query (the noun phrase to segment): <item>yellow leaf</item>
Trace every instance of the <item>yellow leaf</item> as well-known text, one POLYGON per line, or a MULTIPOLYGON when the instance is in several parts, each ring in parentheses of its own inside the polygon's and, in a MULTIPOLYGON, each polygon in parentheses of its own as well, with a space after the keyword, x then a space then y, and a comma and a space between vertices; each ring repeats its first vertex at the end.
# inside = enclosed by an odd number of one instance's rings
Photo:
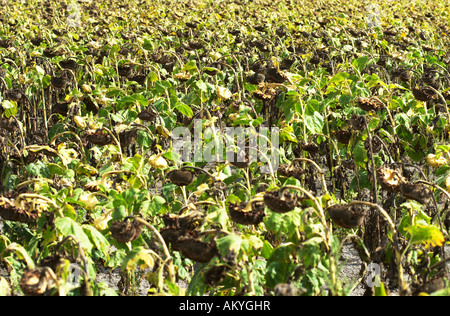
POLYGON ((79 116, 74 116, 74 121, 77 126, 78 127, 83 129, 87 127, 86 121, 83 117, 79 116))
POLYGON ((162 125, 158 125, 156 128, 157 133, 167 138, 170 138, 171 136, 171 134, 169 130, 163 126, 162 125))
POLYGON ((149 162, 152 167, 156 169, 165 169, 169 167, 167 161, 161 156, 163 155, 153 155, 149 158, 149 162))
POLYGON ((98 202, 97 198, 92 194, 84 194, 79 197, 79 201, 83 203, 85 205, 86 209, 91 211, 97 206, 98 202))
POLYGON ((108 223, 112 218, 111 213, 112 215, 112 210, 100 216, 95 219, 93 225, 97 230, 102 231, 107 229, 108 227, 108 223))
POLYGON ((209 186, 205 183, 204 183, 199 186, 198 185, 197 191, 194 192, 195 195, 199 197, 207 190, 209 189, 209 186))
POLYGON ((226 88, 218 86, 216 89, 216 92, 220 99, 227 100, 231 98, 232 96, 232 94, 230 90, 226 88))
POLYGON ((83 92, 88 93, 92 93, 92 89, 90 85, 84 84, 83 83, 82 88, 83 92))

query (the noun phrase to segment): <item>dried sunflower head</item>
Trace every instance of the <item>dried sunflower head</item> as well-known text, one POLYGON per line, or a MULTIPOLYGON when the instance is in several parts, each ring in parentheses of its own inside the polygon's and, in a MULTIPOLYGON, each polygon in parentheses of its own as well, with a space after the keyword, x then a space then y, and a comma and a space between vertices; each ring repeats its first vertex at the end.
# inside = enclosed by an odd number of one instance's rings
POLYGON ((378 98, 374 97, 368 98, 360 97, 357 99, 358 107, 362 109, 362 110, 369 111, 373 111, 375 112, 383 108, 384 108, 384 104, 378 98))
POLYGON ((383 189, 390 192, 399 192, 402 184, 406 183, 406 179, 396 170, 386 167, 383 166, 377 170, 377 177, 378 181, 383 189))
POLYGON ((49 276, 47 269, 40 267, 33 270, 27 270, 23 273, 19 283, 19 285, 24 295, 29 296, 43 296, 47 294, 55 285, 53 281, 49 276))
POLYGON ((358 206, 353 206, 337 204, 331 206, 326 209, 334 223, 341 227, 348 229, 352 229, 363 225, 366 216, 366 212, 362 208, 358 206))
POLYGON ((430 188, 426 185, 421 183, 403 183, 400 187, 400 193, 407 199, 414 200, 423 205, 428 205, 428 204, 432 198, 432 192, 430 188))

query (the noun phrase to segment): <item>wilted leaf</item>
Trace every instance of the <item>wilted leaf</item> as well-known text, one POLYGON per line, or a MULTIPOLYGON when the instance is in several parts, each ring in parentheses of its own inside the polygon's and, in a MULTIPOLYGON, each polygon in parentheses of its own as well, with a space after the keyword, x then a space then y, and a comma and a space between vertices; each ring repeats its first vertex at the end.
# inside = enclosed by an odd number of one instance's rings
POLYGON ((62 235, 64 237, 71 235, 75 237, 76 239, 84 249, 90 252, 92 250, 93 246, 88 237, 81 226, 76 222, 72 219, 67 217, 57 218, 55 221, 55 227, 62 235))
POLYGON ((128 271, 134 271, 138 265, 140 269, 153 268, 155 261, 151 250, 147 249, 143 247, 136 247, 130 252, 128 254, 125 258, 122 264, 122 269, 128 271))
POLYGON ((239 253, 240 247, 241 249, 242 240, 239 236, 234 234, 231 234, 224 237, 217 239, 216 243, 219 251, 222 256, 226 256, 229 252, 239 253))

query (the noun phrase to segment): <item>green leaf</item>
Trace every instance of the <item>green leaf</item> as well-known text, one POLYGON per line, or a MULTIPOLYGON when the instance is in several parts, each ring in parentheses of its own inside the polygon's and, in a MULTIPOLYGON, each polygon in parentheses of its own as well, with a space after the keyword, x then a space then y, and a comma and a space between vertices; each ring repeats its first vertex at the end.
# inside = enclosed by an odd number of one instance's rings
POLYGON ((96 285, 98 288, 98 296, 108 296, 106 297, 113 296, 119 296, 115 290, 108 287, 108 286, 105 282, 101 282, 96 285))
POLYGON ((138 192, 136 189, 130 188, 124 191, 120 194, 123 199, 128 206, 130 206, 134 204, 138 199, 138 192))
POLYGON ((217 242, 217 247, 219 251, 222 256, 226 256, 229 252, 233 252, 237 254, 238 254, 242 243, 242 239, 237 235, 233 234, 231 234, 224 237, 217 239, 216 244, 217 242))
POLYGON ((419 162, 425 157, 425 153, 421 150, 419 150, 417 151, 411 148, 410 148, 408 149, 407 150, 408 156, 415 162, 419 162))
MULTIPOLYGON (((380 282, 380 287, 374 287, 375 292, 375 296, 387 296, 387 293, 383 282, 380 282)), ((379 275, 376 276, 379 278, 379 275)))
POLYGON ((155 87, 160 93, 164 93, 164 91, 169 89, 173 86, 172 85, 170 82, 166 81, 162 80, 164 81, 156 81, 155 83, 155 87))
POLYGON ((346 81, 350 76, 349 74, 345 72, 342 72, 335 75, 331 78, 329 83, 332 84, 340 84, 346 81))
POLYGON ((144 42, 143 46, 142 46, 144 50, 152 51, 153 49, 153 41, 151 41, 147 39, 145 39, 144 42))
POLYGON ((243 250, 247 252, 251 250, 252 249, 258 251, 258 250, 263 248, 264 244, 263 240, 259 237, 254 235, 247 235, 247 237, 242 244, 242 246, 243 250))
POLYGON ((254 121, 253 119, 252 126, 255 127, 256 127, 263 123, 264 119, 263 117, 257 117, 254 121))
POLYGON ((431 296, 446 296, 446 297, 450 296, 450 287, 448 288, 439 290, 428 295, 431 296))
POLYGON ((52 177, 55 175, 63 176, 66 170, 64 167, 53 163, 49 163, 48 162, 47 167, 50 173, 51 177, 52 177))
POLYGON ((127 212, 125 205, 123 200, 116 200, 113 202, 114 208, 114 209, 112 213, 112 217, 114 221, 120 220, 124 218, 128 215, 127 212))
POLYGON ((25 167, 26 171, 31 175, 42 178, 48 178, 50 177, 50 173, 46 165, 41 161, 36 161, 38 162, 32 163, 30 164, 25 167))
POLYGON ((64 237, 66 237, 70 235, 74 236, 79 243, 81 247, 89 252, 94 248, 91 242, 81 226, 72 219, 67 217, 62 217, 64 218, 59 218, 55 220, 55 227, 58 232, 64 237))
POLYGON ((364 166, 367 156, 367 151, 365 150, 364 143, 362 142, 358 142, 355 144, 354 151, 353 149, 354 155, 355 163, 360 166, 364 166))
POLYGON ((269 259, 272 255, 274 251, 274 247, 266 240, 265 239, 263 246, 262 251, 261 249, 261 254, 265 259, 269 259))
POLYGON ((194 60, 190 60, 192 61, 187 62, 182 69, 182 71, 196 71, 197 69, 196 61, 194 60))
POLYGON ((367 86, 368 88, 372 88, 378 85, 381 81, 378 75, 376 74, 372 74, 372 75, 367 77, 368 83, 367 81, 367 86))
POLYGON ((109 254, 108 250, 109 248, 109 244, 108 240, 104 237, 104 235, 99 232, 96 228, 90 225, 83 225, 82 227, 87 235, 90 239, 94 245, 96 249, 100 250, 105 257, 109 259, 109 254))
POLYGON ((166 158, 171 161, 176 162, 180 161, 181 157, 181 155, 175 152, 169 150, 169 151, 163 154, 163 157, 166 158))
POLYGON ((152 71, 151 73, 150 71, 150 80, 151 82, 155 82, 159 80, 158 74, 156 72, 152 71))
POLYGON ((108 90, 106 94, 106 97, 109 98, 117 97, 117 96, 125 94, 124 93, 124 91, 118 88, 112 88, 108 90))
POLYGON ((369 60, 368 56, 363 56, 358 58, 354 60, 353 59, 352 65, 360 71, 358 72, 362 72, 366 66, 369 60))
POLYGON ((303 243, 303 247, 299 250, 299 255, 303 260, 303 262, 306 268, 310 267, 314 267, 318 265, 321 259, 320 244, 323 243, 323 242, 322 238, 318 237, 313 237, 303 243))
POLYGON ((265 217, 264 221, 267 229, 275 233, 279 233, 283 232, 287 238, 294 235, 298 226, 300 225, 301 220, 301 216, 300 212, 294 210, 294 211, 288 213, 282 214, 271 212, 265 217))
POLYGON ((169 199, 173 193, 178 187, 178 186, 172 183, 167 183, 162 189, 163 194, 166 199, 169 199))
POLYGON ((43 88, 46 89, 50 86, 52 77, 49 75, 45 75, 42 80, 43 88))
POLYGON ((207 264, 202 264, 196 268, 194 276, 192 277, 187 290, 186 295, 189 296, 202 296, 206 291, 208 286, 205 284, 204 279, 204 271, 207 266, 207 264))
POLYGON ((267 271, 265 277, 266 284, 268 288, 273 288, 278 284, 282 283, 286 283, 289 276, 294 265, 289 263, 285 263, 274 261, 275 262, 270 262, 267 267, 267 271))
POLYGON ((161 212, 163 210, 162 209, 166 203, 166 201, 163 197, 159 196, 155 196, 148 202, 148 206, 146 211, 142 210, 143 215, 155 216, 161 212))
POLYGON ((310 133, 317 134, 321 134, 323 130, 324 124, 324 118, 320 113, 316 111, 313 116, 307 116, 305 120, 305 122, 307 129, 312 132, 310 133))
POLYGON ((125 108, 133 105, 138 104, 144 107, 148 107, 149 103, 148 99, 144 96, 140 94, 135 94, 130 96, 126 96, 117 101, 117 110, 121 110, 125 108))
POLYGON ((191 118, 193 117, 193 112, 191 108, 188 105, 184 104, 180 104, 176 106, 176 108, 179 112, 188 117, 191 118))
POLYGON ((124 260, 127 254, 122 250, 117 250, 113 252, 112 252, 110 256, 109 260, 107 260, 105 265, 106 267, 115 268, 121 265, 121 264, 124 260))

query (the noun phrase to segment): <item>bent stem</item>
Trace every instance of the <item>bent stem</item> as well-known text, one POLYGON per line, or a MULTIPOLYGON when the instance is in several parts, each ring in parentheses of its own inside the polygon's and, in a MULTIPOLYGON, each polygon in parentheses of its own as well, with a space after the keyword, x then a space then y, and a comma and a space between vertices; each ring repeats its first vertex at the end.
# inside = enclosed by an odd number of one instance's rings
POLYGON ((405 252, 402 253, 400 250, 396 227, 388 213, 381 207, 378 205, 373 203, 362 201, 353 201, 347 204, 348 206, 357 205, 365 205, 377 210, 386 220, 393 234, 394 248, 397 263, 398 275, 398 280, 400 291, 400 296, 404 294, 406 288, 403 279, 403 271, 402 262, 405 252))
POLYGON ((283 186, 280 190, 280 194, 281 193, 286 190, 291 189, 300 191, 305 194, 308 198, 312 200, 316 206, 317 209, 316 212, 320 219, 322 224, 324 227, 327 238, 326 239, 327 243, 329 241, 328 234, 327 229, 328 231, 328 226, 326 222, 326 219, 324 211, 322 206, 316 198, 309 192, 301 187, 290 185, 285 185, 287 186, 283 186))
POLYGON ((302 162, 307 162, 313 165, 317 170, 320 175, 322 183, 323 188, 323 192, 324 194, 328 194, 328 191, 326 183, 325 175, 324 171, 320 168, 316 162, 307 158, 297 158, 291 163, 291 167, 295 162, 304 161, 302 162))
POLYGON ((190 210, 197 211, 197 210, 196 206, 201 205, 211 205, 220 206, 217 202, 209 201, 198 201, 200 202, 190 203, 179 210, 178 215, 182 215, 185 211, 190 210), (195 208, 191 207, 194 206, 195 208))
MULTIPOLYGON (((247 148, 252 149, 258 151, 261 156, 267 161, 269 168, 269 170, 271 177, 273 185, 276 186, 275 172, 272 164, 272 160, 266 154, 259 149, 261 148, 249 147, 247 148)), ((275 150, 272 144, 268 138, 263 135, 259 134, 262 137, 266 139, 266 141, 268 141, 272 149, 275 150)), ((273 157, 273 152, 272 154, 272 159, 273 157)), ((248 179, 248 174, 247 177, 248 179)))
POLYGON ((248 212, 252 210, 252 204, 256 202, 263 202, 264 200, 264 198, 262 197, 256 197, 252 199, 248 202, 247 202, 246 206, 243 210, 243 212, 248 212))
POLYGON ((51 199, 47 197, 38 194, 26 193, 22 193, 24 194, 20 194, 15 200, 15 203, 16 207, 20 208, 20 201, 23 199, 40 199, 50 204, 57 210, 58 214, 62 217, 64 217, 64 216, 60 207, 51 199))
POLYGON ((71 131, 65 131, 56 135, 51 139, 49 143, 52 145, 56 144, 55 143, 55 140, 61 136, 67 134, 69 134, 75 137, 77 140, 79 144, 80 151, 82 154, 83 159, 85 163, 88 163, 88 161, 85 153, 83 149, 86 146, 84 146, 82 141, 79 136, 79 135, 71 131))
POLYGON ((132 217, 129 217, 142 224, 148 228, 156 235, 160 242, 162 246, 166 259, 164 262, 167 263, 169 277, 169 281, 173 284, 176 284, 175 271, 173 264, 173 259, 163 238, 157 229, 152 225, 143 219, 135 216, 130 216, 132 217))
POLYGON ((104 127, 104 131, 105 130, 110 134, 113 139, 115 143, 118 148, 120 159, 121 164, 123 164, 123 158, 122 147, 119 140, 118 139, 110 129, 106 127, 104 127))
POLYGON ((439 96, 444 105, 448 120, 449 118, 450 120, 450 114, 446 100, 440 92, 434 88, 430 86, 425 86, 424 88, 432 90, 435 93, 439 96))
MULTIPOLYGON (((338 147, 335 141, 328 135, 327 135, 319 133, 314 135, 314 138, 321 136, 329 140, 335 150, 337 161, 338 166, 342 165, 339 148, 338 147)), ((330 167, 332 178, 331 176, 333 191, 335 191, 335 180, 333 176, 334 169, 333 156, 332 150, 330 148, 329 153, 330 167)), ((328 119, 324 121, 328 122, 328 119)), ((328 126, 326 130, 329 130, 328 126)))
POLYGON ((107 185, 106 180, 107 180, 108 176, 116 174, 129 173, 129 171, 123 170, 116 170, 114 171, 110 171, 103 174, 100 181, 100 185, 104 186, 106 189, 107 185))

